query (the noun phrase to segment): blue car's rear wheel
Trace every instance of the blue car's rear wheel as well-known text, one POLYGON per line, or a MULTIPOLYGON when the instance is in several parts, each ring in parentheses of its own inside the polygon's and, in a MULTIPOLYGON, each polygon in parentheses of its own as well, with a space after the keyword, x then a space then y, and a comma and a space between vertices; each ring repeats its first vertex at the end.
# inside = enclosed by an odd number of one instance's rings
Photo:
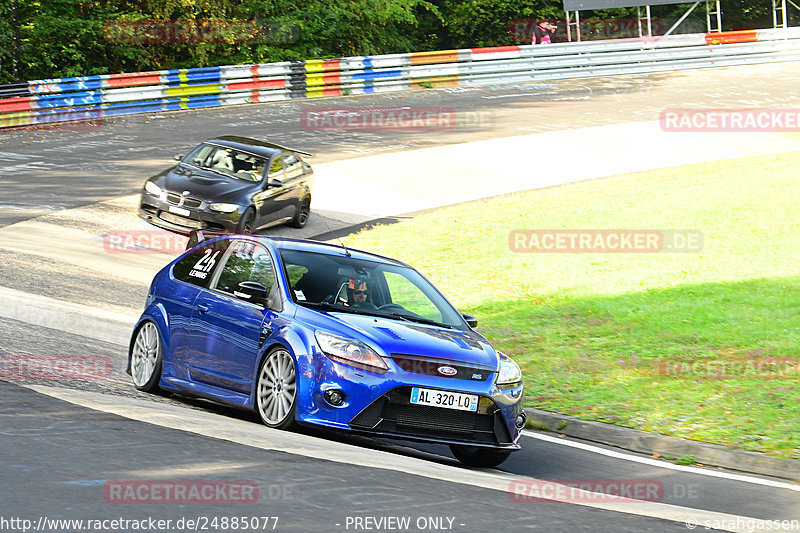
POLYGON ((273 349, 264 359, 258 373, 256 396, 257 410, 265 425, 279 429, 288 429, 295 426, 296 394, 296 374, 294 360, 286 349, 279 347, 273 349))
POLYGON ((158 331, 154 323, 146 321, 139 329, 135 338, 131 353, 130 365, 132 378, 137 389, 147 392, 157 392, 162 369, 162 352, 161 343, 158 331))
POLYGON ((462 445, 450 445, 451 450, 455 457, 462 463, 469 466, 482 467, 489 468, 497 466, 507 459, 511 452, 508 450, 501 450, 490 448, 462 445))

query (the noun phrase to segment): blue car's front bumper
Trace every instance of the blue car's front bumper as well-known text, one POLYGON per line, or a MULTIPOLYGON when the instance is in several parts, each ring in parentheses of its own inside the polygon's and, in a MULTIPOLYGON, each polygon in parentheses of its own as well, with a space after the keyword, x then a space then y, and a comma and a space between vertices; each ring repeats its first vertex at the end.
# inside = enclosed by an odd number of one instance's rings
POLYGON ((348 366, 331 360, 320 352, 310 355, 298 356, 297 420, 304 423, 391 437, 442 443, 517 449, 520 432, 514 422, 522 412, 522 383, 503 391, 494 384, 495 373, 481 369, 483 380, 439 376, 420 372, 420 368, 405 369, 394 358, 383 358, 390 370, 382 375, 348 366), (410 403, 411 391, 414 387, 479 395, 478 408, 475 412, 410 403), (325 391, 338 390, 345 399, 340 405, 332 405, 325 397, 325 391))

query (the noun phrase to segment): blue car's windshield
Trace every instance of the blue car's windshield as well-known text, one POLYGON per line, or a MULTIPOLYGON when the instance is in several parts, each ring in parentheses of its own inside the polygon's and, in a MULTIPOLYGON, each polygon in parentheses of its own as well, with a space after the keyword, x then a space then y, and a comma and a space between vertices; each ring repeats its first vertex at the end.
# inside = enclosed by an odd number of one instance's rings
POLYGON ((466 328, 463 319, 430 283, 414 270, 408 267, 347 257, 335 256, 295 250, 282 250, 280 254, 294 301, 302 305, 329 310, 381 316, 398 319, 462 329, 466 328))

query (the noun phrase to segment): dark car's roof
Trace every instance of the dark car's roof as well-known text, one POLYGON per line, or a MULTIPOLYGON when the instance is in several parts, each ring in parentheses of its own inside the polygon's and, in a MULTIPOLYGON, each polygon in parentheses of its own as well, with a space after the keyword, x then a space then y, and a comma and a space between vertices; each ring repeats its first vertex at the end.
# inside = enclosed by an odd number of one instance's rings
POLYGON ((285 150, 290 152, 294 150, 279 145, 251 138, 232 135, 226 135, 207 140, 205 142, 243 151, 258 155, 268 159, 275 154, 285 150))

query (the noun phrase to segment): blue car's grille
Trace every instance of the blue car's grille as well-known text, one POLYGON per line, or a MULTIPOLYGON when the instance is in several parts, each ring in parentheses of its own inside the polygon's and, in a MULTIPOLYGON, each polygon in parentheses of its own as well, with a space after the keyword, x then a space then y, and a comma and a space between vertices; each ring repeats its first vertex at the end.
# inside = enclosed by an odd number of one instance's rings
POLYGON ((393 353, 391 356, 393 361, 403 370, 407 372, 444 377, 476 381, 484 381, 495 372, 494 370, 481 365, 471 365, 462 362, 456 363, 447 360, 435 359, 419 356, 393 353), (450 367, 456 371, 452 374, 444 374, 438 370, 442 367, 450 367))
POLYGON ((493 445, 511 444, 511 437, 499 409, 490 398, 481 397, 477 413, 436 407, 410 404, 409 400, 411 387, 398 387, 376 400, 355 417, 350 423, 351 429, 412 438, 493 445))

